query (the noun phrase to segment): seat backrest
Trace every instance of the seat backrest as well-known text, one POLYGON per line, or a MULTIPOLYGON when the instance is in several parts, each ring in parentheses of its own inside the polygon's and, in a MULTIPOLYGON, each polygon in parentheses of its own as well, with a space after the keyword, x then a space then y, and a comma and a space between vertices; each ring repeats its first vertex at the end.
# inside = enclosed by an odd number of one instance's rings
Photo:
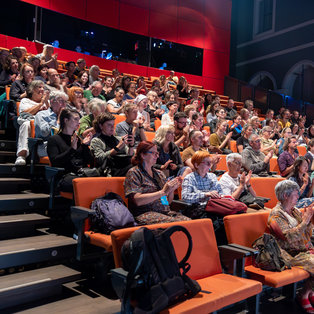
POLYGON ((307 152, 307 150, 305 146, 297 146, 297 150, 298 150, 300 156, 304 156, 307 152))
POLYGON ((266 203, 265 202, 265 207, 274 208, 278 201, 275 194, 275 187, 277 183, 283 180, 284 180, 284 178, 278 177, 279 178, 271 177, 252 177, 250 181, 251 184, 257 195, 258 196, 265 197, 270 199, 271 200, 266 203))
POLYGON ((74 198, 76 206, 80 206, 90 208, 91 204, 95 199, 104 195, 109 192, 114 192, 121 196, 127 205, 127 200, 124 194, 124 188, 123 184, 126 177, 88 177, 86 178, 77 178, 73 180, 74 198))
POLYGON ((30 136, 31 138, 35 138, 35 131, 34 120, 30 120, 30 136))
POLYGON ((147 131, 144 132, 147 140, 148 141, 152 142, 154 140, 155 136, 155 132, 145 132, 147 131))
POLYGON ((226 160, 226 156, 228 155, 224 155, 222 154, 218 156, 222 157, 221 158, 217 165, 216 170, 223 170, 228 171, 226 160))
POLYGON ((118 123, 125 121, 126 117, 125 115, 115 115, 115 119, 114 123, 115 127, 118 123))
POLYGON ((161 120, 157 118, 154 120, 155 131, 157 131, 157 130, 161 125, 161 120))
POLYGON ((10 86, 5 86, 6 98, 8 101, 10 98, 9 94, 10 92, 10 86))
POLYGON ((232 152, 237 153, 238 152, 237 147, 236 141, 232 140, 230 142, 230 150, 232 150, 232 152))
POLYGON ((242 215, 229 215, 224 217, 224 225, 228 242, 229 243, 234 243, 242 245, 249 247, 252 247, 253 242, 264 233, 269 231, 267 224, 269 213, 268 211, 261 211, 263 212, 240 214, 242 215))
MULTIPOLYGON (((145 226, 150 229, 165 228, 175 225, 179 225, 183 226, 188 230, 192 237, 193 245, 192 252, 188 262, 191 266, 190 271, 186 274, 193 279, 199 279, 220 273, 222 272, 220 262, 218 249, 212 223, 210 219, 200 219, 196 220, 178 222, 150 225, 145 226)), ((111 233, 112 244, 115 263, 115 267, 122 267, 121 254, 121 249, 123 244, 131 235, 134 231, 141 227, 129 228, 116 230, 111 233)), ((188 242, 185 236, 178 232, 171 237, 176 253, 179 262, 184 257, 187 250, 188 242)))
POLYGON ((278 163, 278 158, 276 157, 272 157, 270 160, 270 171, 274 172, 274 171, 278 173, 276 174, 280 174, 280 171, 278 163))

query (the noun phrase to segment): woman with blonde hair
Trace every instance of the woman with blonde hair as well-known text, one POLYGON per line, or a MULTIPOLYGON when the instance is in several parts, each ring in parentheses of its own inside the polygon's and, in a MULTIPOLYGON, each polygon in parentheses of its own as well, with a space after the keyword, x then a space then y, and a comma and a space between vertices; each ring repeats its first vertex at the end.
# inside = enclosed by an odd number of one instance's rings
POLYGON ((54 47, 51 45, 47 44, 43 46, 43 50, 40 60, 41 58, 41 63, 42 65, 46 65, 50 68, 53 68, 57 70, 58 66, 58 63, 57 58, 58 54, 53 54, 54 50, 54 47))
POLYGON ((156 162, 155 168, 162 170, 165 173, 166 177, 182 176, 183 178, 192 171, 190 167, 185 167, 183 163, 181 158, 180 153, 178 146, 174 142, 175 130, 174 126, 168 125, 166 126, 160 126, 157 131, 154 141, 156 143, 159 156, 156 162))

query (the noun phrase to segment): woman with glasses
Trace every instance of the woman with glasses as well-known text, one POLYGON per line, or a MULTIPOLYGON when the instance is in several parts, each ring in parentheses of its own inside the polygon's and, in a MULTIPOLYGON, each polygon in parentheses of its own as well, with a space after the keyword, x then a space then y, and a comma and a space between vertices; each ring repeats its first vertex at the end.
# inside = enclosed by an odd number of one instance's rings
POLYGON ((75 109, 83 116, 86 114, 82 103, 83 96, 83 89, 79 87, 74 86, 69 89, 68 90, 69 102, 67 106, 70 109, 75 109))
POLYGON ((153 142, 143 141, 138 145, 135 156, 132 159, 132 164, 135 166, 129 170, 124 183, 125 195, 128 199, 129 208, 138 223, 142 225, 145 224, 150 224, 188 220, 190 219, 178 212, 171 211, 169 205, 173 199, 174 192, 182 183, 180 176, 168 181, 162 171, 158 170, 154 168, 159 155, 157 147, 153 142))
POLYGON ((278 154, 280 155, 284 150, 284 144, 292 135, 292 131, 290 127, 287 127, 283 129, 281 133, 281 137, 278 141, 277 143, 278 149, 278 154))
POLYGON ((137 97, 136 90, 136 86, 135 82, 130 82, 126 87, 126 94, 124 96, 123 100, 133 100, 137 97))
POLYGON ((262 128, 261 145, 261 152, 262 152, 266 155, 272 150, 274 153, 273 157, 276 157, 277 147, 276 145, 277 141, 278 140, 272 140, 270 137, 272 133, 272 129, 270 126, 266 126, 262 128))
POLYGON ((181 158, 179 149, 174 142, 175 132, 175 128, 170 125, 165 126, 158 127, 154 141, 157 145, 157 149, 159 154, 156 164, 154 167, 159 170, 163 171, 166 177, 172 177, 181 176, 183 178, 192 171, 190 167, 185 167, 183 163, 181 158))

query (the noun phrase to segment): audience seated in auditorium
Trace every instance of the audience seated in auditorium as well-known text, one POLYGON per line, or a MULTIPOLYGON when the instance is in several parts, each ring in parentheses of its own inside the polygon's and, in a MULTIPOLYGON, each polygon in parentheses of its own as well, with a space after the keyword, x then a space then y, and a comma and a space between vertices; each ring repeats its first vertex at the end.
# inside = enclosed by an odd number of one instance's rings
POLYGON ((266 155, 271 151, 273 151, 273 157, 276 157, 277 151, 278 149, 276 145, 277 141, 278 140, 274 140, 270 139, 270 136, 272 132, 272 130, 270 126, 264 126, 261 133, 261 152, 262 152, 266 155))
POLYGON ((35 56, 30 56, 27 61, 27 63, 31 64, 33 68, 34 72, 34 76, 36 77, 38 75, 39 71, 40 62, 40 58, 39 58, 35 56))
POLYGON ((253 129, 251 125, 249 124, 245 124, 242 129, 241 136, 236 140, 237 148, 239 153, 242 153, 243 149, 244 149, 250 146, 249 141, 249 139, 253 132, 253 129))
POLYGON ((73 86, 76 86, 82 88, 84 90, 89 89, 89 76, 88 71, 83 71, 78 73, 77 79, 73 84, 73 86))
POLYGON ((145 78, 143 76, 139 76, 136 81, 136 93, 139 94, 145 94, 145 96, 148 92, 148 89, 145 82, 145 78))
POLYGON ((303 213, 295 207, 300 191, 298 184, 289 180, 285 180, 278 183, 275 188, 276 197, 280 202, 271 210, 268 220, 268 225, 272 234, 274 235, 281 249, 282 256, 293 266, 300 267, 310 273, 310 277, 304 284, 303 289, 299 291, 298 300, 306 313, 314 313, 313 302, 313 286, 314 288, 313 277, 314 262, 313 245, 311 240, 313 225, 311 221, 313 216, 313 206, 304 209, 303 213))
POLYGON ((166 104, 166 105, 169 111, 168 112, 168 113, 163 114, 162 117, 161 121, 161 125, 174 125, 174 116, 176 113, 178 109, 178 105, 175 101, 171 101, 166 104))
POLYGON ((302 208, 310 206, 314 201, 313 193, 314 187, 314 180, 311 179, 308 173, 309 166, 309 162, 304 156, 300 156, 295 159, 293 166, 293 169, 289 177, 289 180, 296 182, 298 184, 300 191, 299 199, 296 205, 294 205, 298 208, 302 208))
POLYGON ((156 92, 152 91, 149 91, 146 96, 147 96, 148 100, 148 105, 146 110, 149 114, 150 115, 151 127, 154 127, 154 121, 156 118, 160 118, 160 120, 164 112, 164 110, 159 107, 159 103, 161 106, 161 104, 158 100, 158 96, 156 92))
MULTIPOLYGON (((219 107, 215 112, 216 119, 215 117, 209 124, 211 134, 212 133, 216 132, 217 127, 218 119, 223 120, 225 120, 226 116, 226 112, 224 108, 223 107, 219 107)), ((227 126, 226 132, 230 131, 229 130, 229 127, 227 126)))
POLYGON ((228 154, 232 152, 230 149, 230 140, 233 133, 232 131, 226 134, 225 133, 227 129, 228 125, 228 121, 221 119, 219 119, 217 124, 217 128, 216 132, 211 134, 209 138, 210 145, 214 146, 218 152, 224 154, 228 154))
POLYGON ((86 61, 82 58, 81 58, 77 60, 77 66, 75 67, 74 74, 76 76, 80 75, 78 74, 86 70, 85 68, 86 66, 86 61))
POLYGON ((278 164, 281 176, 286 177, 293 171, 293 167, 294 162, 298 156, 297 145, 297 141, 295 137, 291 135, 285 142, 283 146, 283 152, 279 155, 278 160, 278 164))
POLYGON ((114 124, 115 116, 110 113, 102 113, 95 119, 93 123, 97 136, 92 139, 90 147, 91 152, 95 160, 95 165, 99 170, 100 174, 104 176, 121 177, 125 176, 127 172, 131 167, 131 157, 134 153, 134 139, 133 134, 127 134, 122 137, 115 136, 115 128, 114 124))
POLYGON ((274 117, 274 111, 271 109, 269 109, 266 111, 265 118, 262 122, 262 127, 266 126, 266 121, 268 120, 272 120, 274 117))
POLYGON ((241 135, 243 128, 241 124, 242 120, 240 115, 239 114, 235 114, 237 115, 234 115, 232 120, 233 122, 233 123, 230 128, 232 130, 232 134, 231 139, 236 141, 237 139, 241 137, 241 135))
POLYGON ((75 68, 75 63, 74 61, 70 61, 65 64, 66 72, 60 75, 60 78, 63 80, 65 80, 67 86, 70 87, 72 86, 74 82, 77 78, 74 74, 75 68))
POLYGON ((113 80, 114 79, 110 76, 105 76, 104 79, 103 83, 104 83, 103 89, 101 93, 105 98, 106 100, 107 101, 113 98, 114 98, 113 80))
POLYGON ((101 82, 99 81, 94 81, 91 85, 90 89, 85 89, 84 92, 84 97, 88 99, 88 101, 92 100, 94 98, 98 98, 101 100, 105 101, 105 98, 102 94, 101 96, 102 89, 103 87, 101 82))
POLYGON ((251 169, 247 174, 244 172, 241 173, 242 163, 242 156, 237 153, 232 153, 226 156, 226 160, 228 171, 223 174, 219 181, 220 185, 222 189, 222 195, 230 195, 234 198, 238 200, 242 194, 247 191, 256 197, 256 193, 250 183, 252 173, 251 169))
POLYGON ((183 163, 181 158, 179 149, 174 142, 175 134, 175 128, 171 125, 161 126, 157 131, 154 141, 156 143, 158 152, 159 154, 158 158, 154 167, 164 172, 166 177, 173 177, 180 176, 183 178, 189 173, 191 172, 191 168, 185 167, 183 163))
POLYGON ((150 123, 150 118, 148 112, 144 110, 147 108, 148 104, 148 100, 146 96, 141 94, 134 99, 133 103, 137 105, 137 107, 138 111, 136 120, 141 119, 139 118, 144 119, 144 121, 143 126, 145 131, 149 131, 151 130, 150 123))
POLYGON ((168 78, 167 76, 167 79, 170 85, 174 86, 175 88, 178 83, 178 81, 179 81, 177 76, 175 76, 175 71, 171 70, 169 76, 168 78))
POLYGON ((179 147, 187 148, 189 144, 189 125, 187 121, 187 117, 185 113, 181 112, 177 112, 174 116, 175 140, 174 138, 174 140, 175 144, 179 147))
POLYGON ((19 116, 17 122, 19 126, 17 146, 17 158, 15 164, 18 165, 26 165, 26 158, 29 154, 28 143, 28 138, 30 135, 30 120, 33 120, 35 115, 42 110, 47 110, 49 106, 48 100, 49 98, 49 92, 44 90, 44 83, 41 81, 32 81, 28 86, 26 92, 26 97, 22 99, 19 108, 19 116))
POLYGON ((134 100, 136 97, 137 96, 136 91, 136 83, 134 82, 129 82, 127 86, 126 87, 126 92, 123 98, 123 100, 134 100))
POLYGON ((144 131, 144 127, 143 125, 145 121, 144 121, 143 117, 139 117, 137 120, 138 109, 136 104, 132 103, 127 103, 124 108, 124 113, 126 117, 125 121, 120 122, 116 126, 116 135, 120 137, 123 137, 127 135, 132 133, 134 137, 135 141, 135 146, 136 148, 141 141, 146 141, 146 136, 144 131))
POLYGON ((66 169, 64 170, 65 174, 59 182, 59 187, 60 191, 69 192, 73 192, 72 180, 77 177, 81 168, 86 168, 91 161, 90 151, 88 146, 92 138, 92 133, 90 132, 82 141, 75 132, 78 128, 80 124, 80 114, 74 109, 68 109, 66 108, 61 111, 60 118, 60 132, 57 134, 49 137, 47 147, 48 156, 52 166, 66 169))
POLYGON ((249 123, 249 120, 250 116, 249 112, 246 108, 242 108, 240 111, 240 115, 242 119, 242 126, 243 126, 248 123, 249 123))
POLYGON ((66 108, 75 109, 79 112, 81 116, 84 116, 86 114, 85 109, 82 102, 83 96, 83 89, 79 87, 74 86, 68 89, 68 91, 69 101, 66 108))
POLYGON ((185 77, 183 76, 181 76, 177 85, 177 89, 179 92, 179 97, 184 98, 188 98, 190 90, 190 87, 185 77))
POLYGON ((290 111, 287 109, 285 109, 282 113, 282 117, 283 118, 279 119, 278 123, 282 129, 286 128, 291 126, 291 123, 289 119, 290 119, 290 111))
POLYGON ((40 57, 41 63, 42 65, 46 65, 50 68, 57 70, 58 68, 58 62, 57 60, 58 54, 53 54, 54 52, 54 47, 51 45, 47 44, 43 46, 43 50, 42 54, 37 55, 40 57))
POLYGON ((27 96, 26 90, 30 83, 33 81, 34 77, 34 72, 33 68, 30 64, 26 63, 24 63, 21 68, 19 78, 14 81, 11 86, 9 96, 11 100, 18 101, 22 101, 20 100, 27 96))
POLYGON ((220 106, 220 105, 217 101, 213 101, 211 105, 208 108, 207 106, 206 115, 206 120, 208 124, 214 119, 217 119, 217 117, 215 113, 217 109, 218 110, 220 106))
POLYGON ((266 155, 261 152, 261 139, 257 134, 252 134, 249 139, 250 146, 242 150, 242 160, 243 166, 246 171, 252 170, 253 176, 263 176, 261 177, 269 176, 269 172, 270 160, 273 155, 273 149, 266 155))
POLYGON ((46 84, 48 80, 48 69, 49 69, 47 65, 39 65, 37 74, 34 79, 36 80, 40 80, 44 82, 46 84))
POLYGON ((123 88, 119 86, 115 88, 114 93, 114 98, 109 100, 107 104, 108 111, 112 113, 113 114, 120 114, 122 113, 127 102, 125 101, 123 101, 124 93, 125 95, 123 88))
POLYGON ((56 91, 58 90, 67 93, 66 83, 64 80, 61 84, 61 81, 59 73, 55 69, 51 68, 49 68, 48 73, 48 83, 44 86, 51 91, 56 91))
POLYGON ((89 70, 89 85, 91 85, 95 82, 97 81, 101 81, 101 78, 99 77, 100 73, 100 69, 98 65, 92 65, 89 70))
POLYGON ((209 172, 212 165, 212 161, 210 155, 207 151, 199 151, 195 153, 191 159, 194 171, 186 176, 183 181, 182 186, 182 200, 190 204, 197 204, 201 207, 206 205, 207 201, 211 198, 219 198, 223 193, 222 189, 219 183, 215 174, 209 172))
POLYGON ((231 120, 233 120, 234 116, 238 114, 237 113, 236 109, 234 109, 234 100, 230 98, 229 98, 227 103, 226 110, 227 116, 226 114, 226 119, 231 120))
POLYGON ((248 118, 250 118, 254 116, 255 115, 254 110, 254 105, 252 100, 248 99, 244 101, 244 105, 243 108, 248 110, 249 116, 248 118))
POLYGON ((181 184, 182 180, 179 176, 169 181, 168 182, 162 171, 155 169, 154 166, 157 160, 158 156, 157 146, 150 142, 145 141, 140 143, 132 160, 132 162, 135 166, 128 171, 124 184, 125 195, 128 199, 128 206, 136 221, 140 224, 152 224, 188 220, 190 219, 178 212, 171 211, 168 204, 172 203, 174 192, 181 184))
POLYGON ((184 113, 186 114, 187 118, 187 123, 189 124, 191 123, 193 114, 195 114, 197 112, 195 106, 193 105, 186 105, 184 108, 184 113))
POLYGON ((286 141, 292 136, 292 132, 290 127, 287 127, 282 130, 280 139, 277 142, 278 149, 278 153, 279 155, 283 153, 284 149, 283 148, 286 141))
POLYGON ((35 128, 35 137, 43 139, 44 143, 38 146, 38 153, 39 157, 47 156, 47 144, 48 138, 52 135, 57 133, 59 129, 59 120, 61 112, 66 106, 66 102, 68 99, 68 95, 60 91, 52 91, 49 96, 49 105, 50 105, 48 109, 39 111, 35 116, 34 124, 35 128))
POLYGON ((6 61, 7 57, 11 54, 10 53, 8 50, 2 49, 0 51, 0 73, 5 69, 6 65, 6 61))

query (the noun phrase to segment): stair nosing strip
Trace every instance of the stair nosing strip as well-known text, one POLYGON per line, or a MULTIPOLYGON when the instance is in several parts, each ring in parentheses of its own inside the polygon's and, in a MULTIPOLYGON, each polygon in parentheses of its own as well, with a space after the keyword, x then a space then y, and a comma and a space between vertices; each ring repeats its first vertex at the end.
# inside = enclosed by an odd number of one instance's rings
POLYGON ((51 281, 53 279, 49 278, 47 278, 39 280, 26 283, 18 285, 8 287, 4 288, 2 288, 0 289, 0 293, 3 292, 9 291, 14 289, 21 288, 29 286, 40 283, 47 282, 51 281))

